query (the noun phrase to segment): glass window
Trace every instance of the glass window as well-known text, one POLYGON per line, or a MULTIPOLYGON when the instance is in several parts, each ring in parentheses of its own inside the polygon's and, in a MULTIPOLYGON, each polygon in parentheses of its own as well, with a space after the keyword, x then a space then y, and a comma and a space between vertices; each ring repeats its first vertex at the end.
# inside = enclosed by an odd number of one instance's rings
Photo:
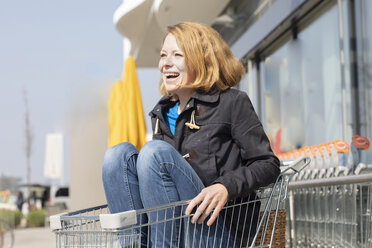
POLYGON ((266 130, 271 139, 275 142, 280 138, 280 147, 283 152, 307 145, 319 144, 336 139, 343 139, 342 116, 342 93, 338 18, 338 10, 336 4, 297 35, 297 39, 290 41, 272 54, 263 61, 261 67, 261 75, 263 84, 262 99, 264 117, 263 119, 266 130))
POLYGON ((258 110, 258 105, 257 92, 258 94, 257 85, 257 72, 256 68, 254 68, 252 61, 248 61, 246 68, 246 73, 244 77, 241 81, 238 86, 238 89, 246 92, 248 95, 258 115, 259 114, 260 114, 258 110))
MULTIPOLYGON (((361 135, 366 136, 371 142, 372 138, 372 64, 372 1, 368 0, 356 1, 357 7, 356 19, 357 27, 357 33, 358 63, 360 87, 359 96, 361 101, 360 103, 361 135)), ((372 164, 372 152, 371 147, 368 150, 361 153, 361 162, 372 164)))

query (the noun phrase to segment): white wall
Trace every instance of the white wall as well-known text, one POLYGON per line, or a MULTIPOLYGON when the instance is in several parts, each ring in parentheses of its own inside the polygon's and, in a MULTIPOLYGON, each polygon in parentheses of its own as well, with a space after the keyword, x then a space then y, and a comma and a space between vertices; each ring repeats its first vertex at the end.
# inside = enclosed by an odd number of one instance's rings
POLYGON ((70 210, 76 210, 106 203, 101 177, 101 166, 104 153, 107 147, 107 112, 108 86, 107 89, 92 89, 82 91, 78 96, 75 103, 71 105, 70 121, 69 125, 70 133, 70 189, 71 204, 70 210))

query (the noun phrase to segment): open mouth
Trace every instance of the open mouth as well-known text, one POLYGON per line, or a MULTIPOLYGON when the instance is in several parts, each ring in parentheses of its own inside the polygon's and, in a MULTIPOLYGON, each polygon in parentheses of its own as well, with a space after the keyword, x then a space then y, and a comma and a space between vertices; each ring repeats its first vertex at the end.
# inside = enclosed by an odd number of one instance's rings
POLYGON ((176 72, 166 72, 168 73, 164 73, 165 77, 168 79, 173 79, 177 78, 180 74, 176 72))

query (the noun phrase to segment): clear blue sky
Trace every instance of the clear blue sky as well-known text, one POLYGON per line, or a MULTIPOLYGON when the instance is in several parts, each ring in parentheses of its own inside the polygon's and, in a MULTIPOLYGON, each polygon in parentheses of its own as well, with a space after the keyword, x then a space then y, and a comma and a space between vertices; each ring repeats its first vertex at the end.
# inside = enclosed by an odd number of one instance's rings
MULTIPOLYGON (((28 93, 31 123, 34 134, 34 150, 31 161, 32 170, 31 181, 44 183, 43 170, 45 145, 45 134, 53 132, 63 131, 66 123, 66 115, 74 101, 85 91, 92 87, 108 89, 113 82, 121 78, 122 70, 122 37, 116 30, 113 23, 113 14, 122 1, 82 0, 77 1, 67 0, 62 1, 46 0, 21 0, 19 1, 0 1, 0 160, 0 172, 17 176, 25 180, 26 174, 25 170, 26 166, 24 151, 24 107, 22 93, 23 87, 28 93)), ((145 117, 154 103, 154 92, 142 92, 144 101, 145 117)), ((147 78, 153 79, 157 72, 153 70, 139 70, 138 74, 141 85, 147 82, 147 78)), ((152 83, 156 92, 157 81, 152 83)), ((85 101, 83 96, 80 101, 85 101)))

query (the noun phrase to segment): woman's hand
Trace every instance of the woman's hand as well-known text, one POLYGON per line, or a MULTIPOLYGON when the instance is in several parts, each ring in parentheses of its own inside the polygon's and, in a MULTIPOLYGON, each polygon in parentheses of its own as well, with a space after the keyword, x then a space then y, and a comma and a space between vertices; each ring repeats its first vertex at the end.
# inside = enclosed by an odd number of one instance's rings
POLYGON ((192 211, 196 205, 201 204, 197 208, 195 213, 191 221, 193 223, 197 222, 201 225, 204 221, 211 213, 213 210, 213 213, 207 223, 208 226, 212 225, 218 216, 219 213, 224 206, 227 201, 228 197, 228 192, 225 186, 221 183, 217 183, 207 187, 202 190, 195 198, 191 200, 185 212, 186 215, 190 215, 192 211))

